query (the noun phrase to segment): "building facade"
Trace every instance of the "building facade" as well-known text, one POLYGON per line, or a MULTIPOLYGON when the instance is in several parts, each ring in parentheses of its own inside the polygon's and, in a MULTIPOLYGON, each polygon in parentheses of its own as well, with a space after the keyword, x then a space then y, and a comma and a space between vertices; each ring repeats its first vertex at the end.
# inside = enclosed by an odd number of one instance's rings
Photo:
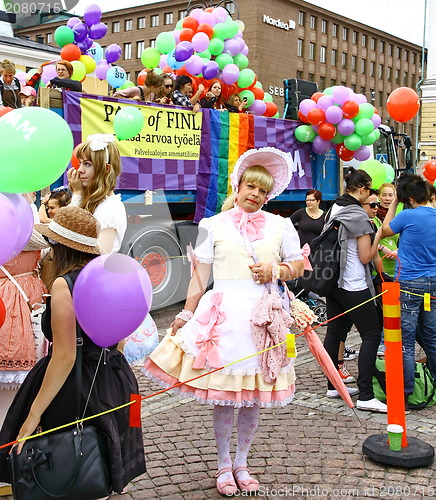
MULTIPOLYGON (((377 108, 385 124, 391 125, 401 132, 405 132, 414 137, 414 121, 404 125, 392 122, 386 110, 386 102, 389 95, 395 88, 406 86, 414 89, 421 77, 422 50, 419 46, 301 0, 238 0, 236 4, 230 1, 221 3, 232 15, 234 19, 240 18, 245 24, 243 36, 249 48, 249 66, 256 74, 264 89, 271 93, 282 115, 284 104, 284 80, 294 78, 316 82, 320 90, 335 85, 345 85, 362 94, 377 108)), ((123 51, 122 57, 117 63, 127 71, 130 80, 134 81, 143 67, 140 57, 144 49, 155 44, 156 37, 161 31, 173 31, 178 20, 187 15, 188 3, 175 0, 103 13, 102 21, 108 25, 108 34, 100 41, 103 48, 115 42, 120 45, 123 51)), ((57 27, 66 23, 62 21, 22 28, 16 32, 54 46, 54 32, 57 27)))

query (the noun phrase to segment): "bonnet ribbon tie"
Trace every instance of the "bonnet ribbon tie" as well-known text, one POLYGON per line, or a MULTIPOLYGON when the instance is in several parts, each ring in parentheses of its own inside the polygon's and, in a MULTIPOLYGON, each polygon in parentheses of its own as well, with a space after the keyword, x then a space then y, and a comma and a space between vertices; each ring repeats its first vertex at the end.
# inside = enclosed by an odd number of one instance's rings
POLYGON ((250 242, 264 238, 263 228, 265 227, 266 219, 265 214, 261 211, 256 212, 252 214, 249 214, 245 211, 239 207, 232 213, 233 220, 238 229, 242 234, 246 234, 248 239, 250 242))
POLYGON ((305 243, 301 250, 302 250, 302 254, 304 267, 304 270, 313 271, 309 258, 308 258, 311 252, 311 251, 310 247, 308 243, 305 243))

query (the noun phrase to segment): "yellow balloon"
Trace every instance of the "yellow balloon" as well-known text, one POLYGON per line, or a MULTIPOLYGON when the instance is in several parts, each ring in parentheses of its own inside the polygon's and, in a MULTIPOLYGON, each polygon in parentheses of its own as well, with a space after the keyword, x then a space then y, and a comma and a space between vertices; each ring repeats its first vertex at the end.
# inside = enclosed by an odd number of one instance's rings
POLYGON ((84 63, 79 60, 74 60, 76 61, 71 61, 71 65, 72 63, 74 70, 71 79, 79 81, 83 80, 86 75, 86 69, 84 63))
POLYGON ((91 73, 95 70, 96 66, 96 61, 90 56, 86 55, 82 55, 79 59, 80 62, 85 66, 86 74, 90 74, 91 73))
POLYGON ((235 21, 238 26, 238 27, 241 32, 244 31, 245 27, 245 26, 244 22, 238 19, 238 20, 235 21))

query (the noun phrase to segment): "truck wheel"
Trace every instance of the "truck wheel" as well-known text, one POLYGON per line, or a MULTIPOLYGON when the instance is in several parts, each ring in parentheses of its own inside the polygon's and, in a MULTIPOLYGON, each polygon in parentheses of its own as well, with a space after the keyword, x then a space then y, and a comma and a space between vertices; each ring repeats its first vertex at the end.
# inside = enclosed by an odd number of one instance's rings
POLYGON ((146 230, 135 237, 129 245, 128 255, 134 258, 141 263, 148 272, 153 288, 153 293, 152 310, 160 308, 183 300, 186 296, 181 296, 182 292, 186 290, 187 284, 183 283, 185 274, 181 249, 175 234, 170 230, 166 228, 149 226, 146 230))

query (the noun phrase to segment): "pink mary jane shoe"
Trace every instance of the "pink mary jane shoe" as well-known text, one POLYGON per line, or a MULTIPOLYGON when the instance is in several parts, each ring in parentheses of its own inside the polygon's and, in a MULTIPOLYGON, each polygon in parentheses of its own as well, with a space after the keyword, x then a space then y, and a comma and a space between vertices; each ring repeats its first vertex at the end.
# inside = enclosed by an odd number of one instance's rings
POLYGON ((256 493, 259 489, 259 482, 255 479, 251 477, 251 476, 247 479, 242 480, 238 479, 237 474, 239 472, 245 471, 250 474, 246 466, 241 466, 233 469, 233 473, 234 477, 239 489, 243 492, 250 493, 256 493))
MULTIPOLYGON (((236 484, 234 480, 224 481, 219 482, 218 479, 216 485, 218 492, 222 495, 227 496, 231 496, 235 495, 238 490, 236 484)), ((219 469, 215 476, 217 479, 223 474, 227 472, 232 472, 231 467, 226 467, 219 469)))

